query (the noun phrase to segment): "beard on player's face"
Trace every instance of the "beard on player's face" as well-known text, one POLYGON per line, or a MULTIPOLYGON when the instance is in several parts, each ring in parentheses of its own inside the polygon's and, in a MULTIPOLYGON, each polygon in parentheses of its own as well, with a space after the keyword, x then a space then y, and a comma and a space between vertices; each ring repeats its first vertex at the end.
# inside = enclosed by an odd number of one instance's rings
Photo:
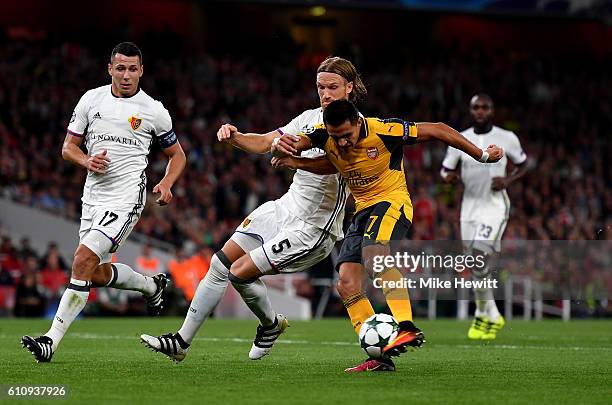
POLYGON ((482 105, 478 104, 476 105, 472 105, 470 109, 471 116, 475 127, 478 129, 486 129, 492 125, 493 117, 493 107, 487 104, 482 105))
POLYGON ((321 106, 324 110, 331 102, 338 100, 343 100, 341 99, 348 100, 348 95, 346 91, 346 86, 341 86, 334 90, 324 94, 320 94, 320 100, 321 106))
POLYGON ((473 121, 474 119, 475 124, 483 126, 485 126, 491 122, 491 117, 489 116, 473 116, 473 121))
POLYGON ((488 115, 487 117, 480 117, 476 118, 475 116, 471 117, 473 118, 473 125, 477 133, 487 133, 492 127, 492 115, 488 115))

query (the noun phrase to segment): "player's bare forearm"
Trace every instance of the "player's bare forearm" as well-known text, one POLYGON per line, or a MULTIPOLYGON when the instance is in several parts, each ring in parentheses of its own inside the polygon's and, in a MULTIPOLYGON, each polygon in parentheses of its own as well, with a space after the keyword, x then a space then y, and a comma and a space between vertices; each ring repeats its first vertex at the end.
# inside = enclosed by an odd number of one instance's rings
POLYGON ((524 163, 520 165, 515 167, 515 168, 512 172, 508 177, 509 181, 513 182, 519 179, 525 175, 527 173, 528 169, 527 161, 524 162, 524 163))
POLYGON ((315 158, 307 158, 295 156, 285 156, 287 157, 275 158, 273 159, 272 163, 274 167, 287 167, 295 170, 298 169, 304 170, 319 175, 326 175, 335 174, 338 172, 336 168, 327 157, 323 156, 315 158))
POLYGON ((74 136, 68 133, 62 147, 62 158, 95 173, 100 174, 105 174, 111 161, 111 160, 107 155, 107 149, 93 156, 90 156, 84 153, 80 148, 82 138, 74 136))
POLYGON ((67 134, 62 147, 62 158, 65 160, 82 167, 87 169, 87 161, 89 156, 80 149, 81 139, 72 135, 67 134))
POLYGON ((186 157, 180 143, 177 142, 169 147, 162 150, 168 156, 169 160, 166 169, 165 175, 162 179, 153 189, 153 194, 160 194, 156 201, 161 206, 169 204, 173 197, 171 189, 174 184, 182 172, 186 165, 186 157))
POLYGON ((168 163, 166 167, 166 171, 164 176, 160 182, 164 184, 169 188, 171 188, 179 177, 183 171, 186 165, 186 156, 181 146, 178 142, 170 147, 163 150, 169 159, 168 163))
POLYGON ((217 132, 217 137, 220 142, 227 142, 236 147, 250 153, 254 153, 263 154, 269 151, 272 145, 272 142, 276 136, 280 136, 277 130, 265 134, 253 133, 243 133, 238 131, 237 127, 228 123, 221 125, 221 126, 217 132))
POLYGON ((322 156, 320 157, 314 158, 294 157, 297 163, 296 168, 299 169, 322 175, 336 174, 338 171, 337 169, 327 157, 322 156))
POLYGON ((515 167, 513 171, 508 176, 504 177, 496 177, 492 178, 492 182, 491 187, 494 191, 502 190, 508 187, 512 183, 523 176, 528 170, 526 162, 525 161, 522 165, 515 167))
POLYGON ((476 160, 479 160, 482 155, 483 151, 467 139, 457 131, 444 123, 424 123, 417 123, 418 134, 417 141, 422 142, 428 141, 432 139, 438 139, 446 144, 462 151, 466 153, 476 160))
POLYGON ((482 150, 467 139, 454 129, 443 123, 417 123, 418 133, 417 138, 417 142, 423 142, 432 139, 438 139, 446 144, 462 151, 466 153, 476 160, 485 163, 493 163, 499 161, 504 155, 503 149, 495 145, 489 145, 486 150, 482 150))
POLYGON ((251 153, 264 154, 270 151, 273 139, 279 134, 276 132, 272 132, 265 134, 235 132, 232 136, 230 143, 234 146, 247 152, 251 153))

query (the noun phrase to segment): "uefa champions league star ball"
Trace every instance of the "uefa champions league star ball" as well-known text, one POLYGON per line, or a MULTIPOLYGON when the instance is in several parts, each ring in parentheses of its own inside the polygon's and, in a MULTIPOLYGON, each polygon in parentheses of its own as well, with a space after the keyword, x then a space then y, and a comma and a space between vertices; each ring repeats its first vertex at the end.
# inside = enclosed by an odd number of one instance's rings
POLYGON ((359 337, 361 346, 371 358, 378 358, 382 357, 382 352, 383 348, 397 337, 398 333, 398 324, 394 318, 390 315, 380 313, 382 314, 376 314, 368 318, 361 327, 359 337))

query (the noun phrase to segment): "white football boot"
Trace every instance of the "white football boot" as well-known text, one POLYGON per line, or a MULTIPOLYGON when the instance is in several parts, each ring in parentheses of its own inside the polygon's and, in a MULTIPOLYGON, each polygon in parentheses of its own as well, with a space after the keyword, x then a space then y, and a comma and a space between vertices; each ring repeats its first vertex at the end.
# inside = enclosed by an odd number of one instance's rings
POLYGON ((141 334, 141 342, 147 347, 154 351, 162 353, 175 362, 180 362, 186 357, 189 345, 183 341, 183 339, 177 334, 168 333, 160 336, 153 336, 145 334, 141 334))
POLYGON ((260 324, 257 328, 257 332, 253 344, 249 353, 249 358, 252 360, 256 360, 260 359, 269 353, 274 343, 289 325, 287 318, 281 314, 277 314, 275 320, 275 324, 265 327, 260 324))

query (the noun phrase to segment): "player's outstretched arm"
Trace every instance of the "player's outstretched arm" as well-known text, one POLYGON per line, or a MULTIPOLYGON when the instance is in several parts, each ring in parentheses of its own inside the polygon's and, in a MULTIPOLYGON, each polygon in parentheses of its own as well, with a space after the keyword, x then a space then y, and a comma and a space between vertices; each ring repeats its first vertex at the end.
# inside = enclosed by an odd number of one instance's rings
POLYGON ((100 174, 104 174, 106 171, 111 160, 107 155, 107 150, 93 156, 86 155, 81 149, 80 146, 82 142, 82 138, 73 135, 67 132, 62 148, 62 155, 63 159, 69 161, 90 171, 100 174))
POLYGON ((417 138, 417 142, 424 142, 433 139, 438 139, 446 144, 462 151, 466 153, 476 160, 486 163, 493 163, 499 161, 504 155, 503 149, 495 145, 490 145, 487 149, 483 151, 460 134, 460 133, 444 123, 417 123, 417 127, 418 133, 417 138))
POLYGON ((315 158, 308 158, 288 155, 290 156, 278 157, 273 157, 271 161, 272 167, 279 168, 283 167, 295 170, 299 169, 311 172, 312 173, 322 175, 337 174, 337 169, 326 156, 322 156, 315 158))
POLYGON ((171 190, 172 187, 186 166, 186 156, 179 142, 178 141, 171 146, 163 149, 164 154, 169 157, 165 175, 162 179, 153 189, 153 193, 160 193, 160 197, 155 201, 160 205, 166 205, 172 200, 173 196, 171 190))
POLYGON ((227 142, 238 148, 250 153, 254 153, 263 154, 269 152, 272 145, 273 140, 281 134, 277 131, 272 131, 265 134, 253 133, 242 133, 238 131, 236 127, 230 124, 223 124, 219 129, 217 133, 218 140, 221 142, 227 142))

